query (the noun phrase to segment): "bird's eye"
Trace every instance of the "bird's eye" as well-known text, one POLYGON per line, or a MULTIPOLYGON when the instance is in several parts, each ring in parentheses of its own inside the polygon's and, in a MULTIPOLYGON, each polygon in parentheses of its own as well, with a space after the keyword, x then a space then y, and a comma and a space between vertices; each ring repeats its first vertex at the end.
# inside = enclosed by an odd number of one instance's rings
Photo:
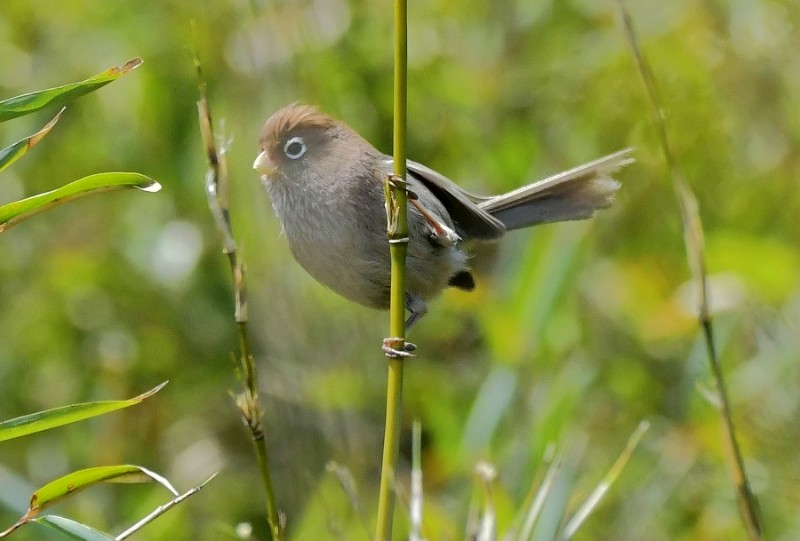
POLYGON ((286 142, 283 149, 286 156, 293 160, 295 160, 303 156, 307 150, 307 147, 302 137, 296 137, 293 137, 286 142))

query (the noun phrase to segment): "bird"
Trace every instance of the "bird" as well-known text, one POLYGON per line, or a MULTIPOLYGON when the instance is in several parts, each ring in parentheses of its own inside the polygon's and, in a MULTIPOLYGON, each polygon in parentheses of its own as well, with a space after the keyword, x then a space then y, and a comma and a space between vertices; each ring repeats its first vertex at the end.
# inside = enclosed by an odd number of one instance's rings
MULTIPOLYGON (((326 114, 313 106, 295 102, 278 110, 267 119, 260 132, 259 151, 252 167, 259 173, 294 258, 316 280, 347 299, 372 308, 388 309, 390 300, 390 254, 387 232, 384 184, 393 172, 393 159, 376 148, 345 123, 326 114)), ((546 223, 590 218, 596 210, 610 206, 621 184, 610 176, 633 160, 628 148, 499 195, 483 196, 470 194, 444 175, 408 159, 405 183, 409 192, 405 306, 409 313, 406 323, 407 330, 428 311, 428 302, 448 286, 470 291, 476 286, 470 266, 470 245, 498 240, 510 231, 546 223)))

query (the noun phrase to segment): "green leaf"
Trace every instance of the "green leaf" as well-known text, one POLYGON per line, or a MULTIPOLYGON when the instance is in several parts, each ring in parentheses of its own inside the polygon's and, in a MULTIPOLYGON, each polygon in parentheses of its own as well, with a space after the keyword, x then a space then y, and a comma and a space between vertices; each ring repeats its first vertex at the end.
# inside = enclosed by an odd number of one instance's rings
POLYGON ((93 417, 135 405, 150 397, 162 389, 168 382, 164 382, 151 390, 132 398, 125 400, 93 402, 69 405, 14 418, 0 423, 0 441, 9 440, 93 417))
POLYGON ((33 519, 33 521, 54 529, 67 535, 69 538, 84 541, 114 541, 115 538, 111 535, 104 533, 89 526, 64 517, 53 515, 41 517, 33 519))
POLYGON ((114 466, 94 467, 73 472, 48 483, 40 488, 32 495, 26 516, 29 519, 66 497, 102 482, 129 483, 139 483, 155 481, 167 488, 174 496, 179 494, 166 479, 159 475, 142 467, 133 465, 116 465, 114 466))
MULTIPOLYGON (((131 483, 138 483, 156 481, 170 491, 173 495, 178 496, 177 490, 163 477, 143 467, 132 465, 115 465, 111 466, 89 468, 73 472, 48 483, 39 489, 32 495, 28 509, 22 517, 10 527, 0 533, 0 538, 6 537, 21 526, 34 520, 41 512, 67 497, 102 482, 131 483)), ((44 521, 58 529, 66 528, 69 533, 74 533, 77 539, 103 540, 102 533, 79 523, 59 517, 45 517, 44 521)))
POLYGON ((50 106, 62 105, 76 98, 96 90, 115 80, 141 65, 143 61, 139 58, 135 58, 120 66, 114 67, 83 81, 25 94, 0 101, 0 123, 13 118, 34 112, 50 106))
POLYGON ((15 143, 4 149, 0 150, 0 171, 4 170, 23 155, 48 134, 58 121, 66 108, 64 106, 56 116, 52 119, 41 129, 34 134, 15 143))
POLYGON ((45 210, 91 194, 128 188, 135 188, 150 192, 158 192, 162 186, 157 182, 139 173, 125 172, 108 172, 88 176, 51 191, 29 197, 25 199, 0 206, 0 234, 25 219, 45 210))

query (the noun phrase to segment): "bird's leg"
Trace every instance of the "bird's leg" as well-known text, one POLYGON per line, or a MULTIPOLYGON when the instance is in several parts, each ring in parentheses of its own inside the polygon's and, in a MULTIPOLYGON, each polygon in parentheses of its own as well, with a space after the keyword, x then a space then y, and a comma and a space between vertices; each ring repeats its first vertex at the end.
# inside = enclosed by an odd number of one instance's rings
POLYGON ((407 332, 412 325, 420 319, 427 313, 428 309, 427 303, 419 296, 406 293, 406 307, 409 311, 410 315, 405 323, 405 328, 407 332))
MULTIPOLYGON (((404 358, 416 356, 412 353, 417 349, 415 344, 398 337, 390 337, 384 339, 382 345, 382 349, 386 356, 396 358, 404 358)), ((406 307, 409 311, 410 315, 404 324, 407 331, 412 325, 426 314, 428 309, 424 300, 420 297, 406 293, 406 307)))

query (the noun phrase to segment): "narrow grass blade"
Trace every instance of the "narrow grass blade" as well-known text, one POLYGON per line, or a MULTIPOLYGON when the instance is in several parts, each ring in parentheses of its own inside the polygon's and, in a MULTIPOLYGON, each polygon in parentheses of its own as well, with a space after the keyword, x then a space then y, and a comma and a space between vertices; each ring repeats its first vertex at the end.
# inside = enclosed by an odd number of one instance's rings
POLYGON ((334 461, 329 461, 326 465, 326 471, 333 475, 347 498, 348 503, 358 519, 366 534, 366 539, 369 539, 370 534, 370 530, 364 510, 359 497, 356 482, 351 471, 346 467, 334 461))
POLYGON ((423 493, 423 476, 421 456, 421 422, 416 418, 413 423, 412 432, 412 461, 410 495, 409 513, 410 517, 410 526, 409 541, 422 541, 423 493))
POLYGON ((50 106, 62 105, 76 98, 94 91, 126 74, 141 65, 143 61, 139 58, 135 58, 120 66, 114 67, 83 81, 24 94, 0 101, 0 123, 13 118, 34 112, 50 106))
POLYGON ((64 106, 46 125, 34 134, 19 141, 1 150, 0 151, 0 172, 4 170, 21 157, 46 136, 58 121, 66 108, 64 106))
MULTIPOLYGON (((564 453, 560 453, 557 457, 550 456, 545 459, 545 463, 550 462, 548 469, 541 483, 536 490, 531 492, 532 497, 530 505, 525 516, 522 527, 518 536, 506 537, 506 541, 510 541, 511 538, 526 541, 532 539, 535 526, 560 471, 564 461, 564 453)), ((554 452, 551 447, 548 451, 548 455, 552 455, 554 452)))
POLYGON ((153 179, 138 173, 128 172, 108 172, 88 176, 51 191, 29 197, 25 199, 0 206, 0 233, 4 232, 21 221, 50 208, 81 198, 91 194, 130 188, 135 188, 150 192, 156 192, 161 189, 161 185, 153 179))
POLYGON ((83 541, 114 541, 115 539, 112 535, 102 532, 89 526, 61 516, 52 515, 39 517, 31 521, 38 523, 65 534, 68 538, 83 541))
POLYGON ((141 520, 126 530, 115 537, 115 541, 121 541, 129 537, 176 505, 197 493, 218 474, 216 473, 198 485, 182 494, 178 495, 169 502, 158 507, 141 520))
POLYGON ((560 538, 564 540, 571 539, 598 504, 609 489, 619 476, 632 455, 645 432, 649 429, 650 424, 646 421, 642 421, 630 437, 625 448, 604 477, 565 525, 560 538))
POLYGON ((497 476, 496 468, 491 464, 487 462, 480 462, 476 465, 475 472, 478 477, 484 492, 484 505, 478 525, 478 529, 476 537, 476 541, 495 541, 497 538, 497 520, 493 495, 493 483, 497 476))
POLYGON ((70 405, 51 409, 11 419, 0 423, 0 441, 8 440, 39 432, 79 421, 135 405, 155 394, 165 386, 167 381, 150 390, 133 398, 125 400, 92 402, 70 405))

